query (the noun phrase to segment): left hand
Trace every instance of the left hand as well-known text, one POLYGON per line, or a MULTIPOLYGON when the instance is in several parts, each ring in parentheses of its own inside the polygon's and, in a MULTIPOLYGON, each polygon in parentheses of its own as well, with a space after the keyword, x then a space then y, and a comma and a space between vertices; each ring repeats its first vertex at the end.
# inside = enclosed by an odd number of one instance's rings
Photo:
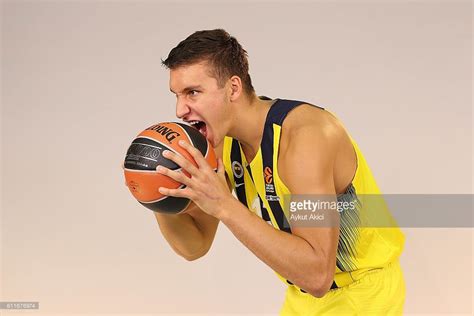
POLYGON ((167 176, 187 186, 182 189, 171 189, 163 187, 159 187, 159 192, 165 195, 191 199, 201 210, 210 215, 218 218, 222 210, 231 203, 234 198, 230 192, 226 182, 223 162, 221 158, 218 158, 218 168, 216 174, 197 148, 184 141, 180 141, 179 145, 189 152, 198 166, 194 166, 191 162, 182 156, 170 151, 163 151, 164 157, 173 161, 183 169, 187 171, 192 177, 188 177, 183 172, 174 171, 162 166, 157 166, 157 172, 167 176))

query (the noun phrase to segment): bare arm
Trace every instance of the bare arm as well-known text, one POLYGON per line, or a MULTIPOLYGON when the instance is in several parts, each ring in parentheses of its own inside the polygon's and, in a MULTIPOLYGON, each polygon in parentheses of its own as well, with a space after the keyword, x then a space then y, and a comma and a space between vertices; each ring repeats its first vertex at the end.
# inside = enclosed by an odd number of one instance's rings
POLYGON ((192 201, 186 211, 180 214, 172 215, 163 214, 155 212, 155 216, 162 234, 175 252, 187 260, 194 260, 199 258, 206 254, 211 246, 218 226, 219 220, 202 212, 192 201))
MULTIPOLYGON (((223 209, 220 219, 242 243, 258 257, 275 271, 285 278, 314 296, 322 298, 329 289, 334 275, 337 245, 339 236, 338 215, 336 211, 328 212, 331 217, 327 219, 333 224, 326 227, 297 227, 292 225, 292 234, 285 233, 270 226, 254 214, 247 211, 243 205, 232 201, 223 209)), ((322 132, 317 126, 313 125, 308 128, 299 128, 292 136, 292 141, 280 170, 282 174, 286 175, 285 180, 292 194, 304 194, 327 195, 333 196, 335 201, 335 190, 333 176, 333 164, 337 147, 337 136, 332 133, 322 132)))
MULTIPOLYGON (((191 202, 187 209, 182 213, 174 215, 162 214, 155 212, 155 216, 162 234, 175 252, 187 260, 195 260, 203 256, 209 251, 215 236, 219 222, 217 218, 207 214, 200 209, 194 202, 191 202)), ((222 157, 222 144, 215 148, 216 157, 222 157)), ((229 188, 231 187, 228 181, 229 188)))

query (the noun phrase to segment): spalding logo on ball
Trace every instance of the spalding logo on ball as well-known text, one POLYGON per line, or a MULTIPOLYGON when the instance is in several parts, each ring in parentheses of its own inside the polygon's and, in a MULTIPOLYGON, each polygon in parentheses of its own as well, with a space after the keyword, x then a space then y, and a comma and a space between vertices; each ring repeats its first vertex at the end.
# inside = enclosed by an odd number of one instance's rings
MULTIPOLYGON (((179 140, 184 140, 188 142, 198 149, 213 169, 217 170, 217 161, 213 148, 205 137, 196 129, 188 125, 182 123, 168 122, 164 122, 152 126, 141 132, 133 141, 127 151, 124 166, 125 179, 128 187, 133 196, 144 206, 156 212, 172 214, 176 214, 182 212, 189 205, 190 200, 186 198, 180 198, 162 195, 158 190, 159 186, 173 189, 180 188, 184 188, 185 186, 169 177, 161 174, 156 171, 156 167, 160 165, 173 170, 180 170, 180 166, 162 156, 163 150, 168 150, 181 155, 187 159, 197 167, 196 163, 192 157, 185 149, 178 145, 179 140)), ((181 170, 187 177, 191 176, 185 170, 181 170)))

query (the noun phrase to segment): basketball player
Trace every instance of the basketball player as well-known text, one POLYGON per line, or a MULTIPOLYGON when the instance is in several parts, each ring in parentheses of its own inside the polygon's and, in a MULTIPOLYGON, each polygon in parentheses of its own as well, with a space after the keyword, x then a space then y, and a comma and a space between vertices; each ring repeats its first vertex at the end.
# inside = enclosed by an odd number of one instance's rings
MULTIPOLYGON (((405 237, 397 226, 378 228, 368 222, 361 198, 366 194, 381 194, 363 154, 340 122, 330 111, 306 102, 257 96, 248 73, 247 53, 235 38, 222 29, 197 31, 173 48, 163 63, 170 71, 170 90, 176 97, 176 116, 196 128, 210 141, 219 158, 217 173, 210 167, 197 149, 186 143, 180 144, 196 159, 197 167, 182 157, 171 152, 165 152, 164 156, 188 171, 191 176, 159 166, 156 170, 186 185, 184 189, 159 188, 164 195, 190 198, 192 202, 185 212, 177 215, 155 214, 163 235, 177 254, 189 260, 195 260, 205 255, 211 247, 219 221, 227 226, 237 239, 275 272, 288 287, 280 315, 344 315, 365 314, 384 315, 401 314, 405 297, 405 285, 399 262, 405 237), (302 221, 304 213, 297 221, 284 202, 302 194, 335 202, 318 211, 326 215, 327 225, 317 225, 309 220, 302 221), (340 211, 336 203, 345 201, 357 206, 340 211), (235 189, 237 200, 230 191, 235 189)), ((391 217, 386 208, 379 208, 377 216, 391 217)))

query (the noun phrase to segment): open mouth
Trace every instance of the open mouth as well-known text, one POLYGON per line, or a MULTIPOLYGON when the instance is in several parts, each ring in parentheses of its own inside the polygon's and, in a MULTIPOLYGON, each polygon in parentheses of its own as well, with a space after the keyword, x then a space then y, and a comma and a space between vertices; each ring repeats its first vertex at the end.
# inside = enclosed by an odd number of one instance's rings
POLYGON ((191 121, 189 122, 188 122, 191 126, 195 128, 205 137, 207 136, 207 130, 205 122, 201 121, 191 121))

